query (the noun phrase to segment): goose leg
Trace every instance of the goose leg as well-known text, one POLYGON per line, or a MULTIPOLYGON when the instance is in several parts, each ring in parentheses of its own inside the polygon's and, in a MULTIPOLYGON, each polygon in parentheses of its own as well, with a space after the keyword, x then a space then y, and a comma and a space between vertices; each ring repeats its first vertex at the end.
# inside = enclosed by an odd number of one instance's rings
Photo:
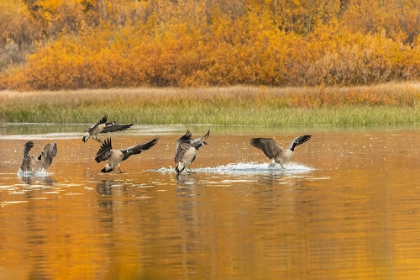
POLYGON ((177 173, 178 174, 182 173, 185 168, 185 165, 181 162, 180 161, 175 169, 177 173))
POLYGON ((195 172, 191 170, 191 162, 189 165, 185 166, 187 170, 187 173, 192 174, 196 173, 195 172))

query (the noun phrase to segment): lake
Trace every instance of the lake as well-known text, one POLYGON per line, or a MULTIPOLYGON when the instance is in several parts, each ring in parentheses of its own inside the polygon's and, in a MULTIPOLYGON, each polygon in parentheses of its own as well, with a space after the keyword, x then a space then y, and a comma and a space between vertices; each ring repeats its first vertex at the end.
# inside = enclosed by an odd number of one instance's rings
POLYGON ((156 135, 161 136, 158 144, 149 150, 131 157, 120 165, 123 173, 100 173, 106 162, 96 163, 94 159, 100 144, 93 140, 82 143, 83 130, 89 125, 8 124, 0 130, 0 269, 0 279, 340 279, 419 279, 420 275, 420 126, 335 128, 331 127, 305 128, 282 128, 189 126, 194 138, 202 136, 210 129, 209 145, 201 148, 192 167, 195 173, 177 175, 174 169, 175 141, 187 131, 185 126, 135 126, 127 131, 100 135, 101 140, 112 136, 113 148, 124 148, 151 140, 156 135), (296 155, 284 168, 268 166, 271 161, 249 143, 251 137, 273 137, 284 147, 300 134, 312 134, 312 139, 296 148, 296 155), (44 144, 57 142, 58 153, 47 173, 30 176, 19 175, 24 143, 30 140, 36 143, 30 154, 39 154, 44 144))

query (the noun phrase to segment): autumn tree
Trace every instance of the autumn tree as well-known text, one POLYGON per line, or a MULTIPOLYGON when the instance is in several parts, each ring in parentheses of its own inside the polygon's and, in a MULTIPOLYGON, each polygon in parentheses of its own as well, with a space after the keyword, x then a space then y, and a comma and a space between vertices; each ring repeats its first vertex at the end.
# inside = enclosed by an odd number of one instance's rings
POLYGON ((0 4, 0 25, 7 27, 0 30, 0 88, 40 89, 156 86, 225 86, 239 84, 279 86, 355 85, 385 82, 395 80, 410 80, 419 78, 420 66, 420 49, 418 29, 420 18, 420 2, 416 0, 230 0, 14 0, 3 0, 0 4))

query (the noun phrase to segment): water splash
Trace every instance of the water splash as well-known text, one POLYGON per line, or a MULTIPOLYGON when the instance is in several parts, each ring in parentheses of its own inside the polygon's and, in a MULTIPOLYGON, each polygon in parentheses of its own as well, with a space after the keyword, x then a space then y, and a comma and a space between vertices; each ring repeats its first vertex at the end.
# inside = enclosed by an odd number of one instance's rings
POLYGON ((313 170, 313 169, 304 165, 299 164, 295 163, 289 163, 283 166, 286 168, 282 168, 279 164, 261 163, 255 163, 251 162, 249 163, 232 163, 212 168, 201 168, 195 169, 195 171, 208 172, 248 172, 253 173, 268 172, 278 172, 287 173, 294 172, 292 173, 307 172, 313 170))
MULTIPOLYGON (((247 163, 231 163, 224 165, 213 167, 192 168, 193 171, 197 173, 264 173, 268 172, 285 173, 303 173, 308 172, 314 170, 313 168, 300 164, 296 163, 289 163, 284 166, 284 170, 279 164, 261 163, 256 163, 251 162, 247 163)), ((155 169, 154 171, 166 173, 167 172, 176 172, 172 167, 168 168, 162 167, 158 169, 155 169)))
POLYGON ((31 171, 25 171, 19 170, 17 173, 18 177, 44 177, 52 175, 54 173, 50 173, 45 170, 41 170, 37 172, 31 171))

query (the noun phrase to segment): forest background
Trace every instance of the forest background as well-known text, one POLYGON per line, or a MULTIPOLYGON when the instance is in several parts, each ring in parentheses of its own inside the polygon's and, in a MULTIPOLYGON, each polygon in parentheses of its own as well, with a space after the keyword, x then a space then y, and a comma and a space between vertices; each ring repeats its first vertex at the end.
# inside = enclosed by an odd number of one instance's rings
POLYGON ((411 81, 420 79, 420 0, 151 0, 1 0, 0 8, 0 88, 22 90, 100 88, 153 86, 163 87, 198 87, 239 85, 292 86, 350 86, 369 85, 394 81, 411 81))

